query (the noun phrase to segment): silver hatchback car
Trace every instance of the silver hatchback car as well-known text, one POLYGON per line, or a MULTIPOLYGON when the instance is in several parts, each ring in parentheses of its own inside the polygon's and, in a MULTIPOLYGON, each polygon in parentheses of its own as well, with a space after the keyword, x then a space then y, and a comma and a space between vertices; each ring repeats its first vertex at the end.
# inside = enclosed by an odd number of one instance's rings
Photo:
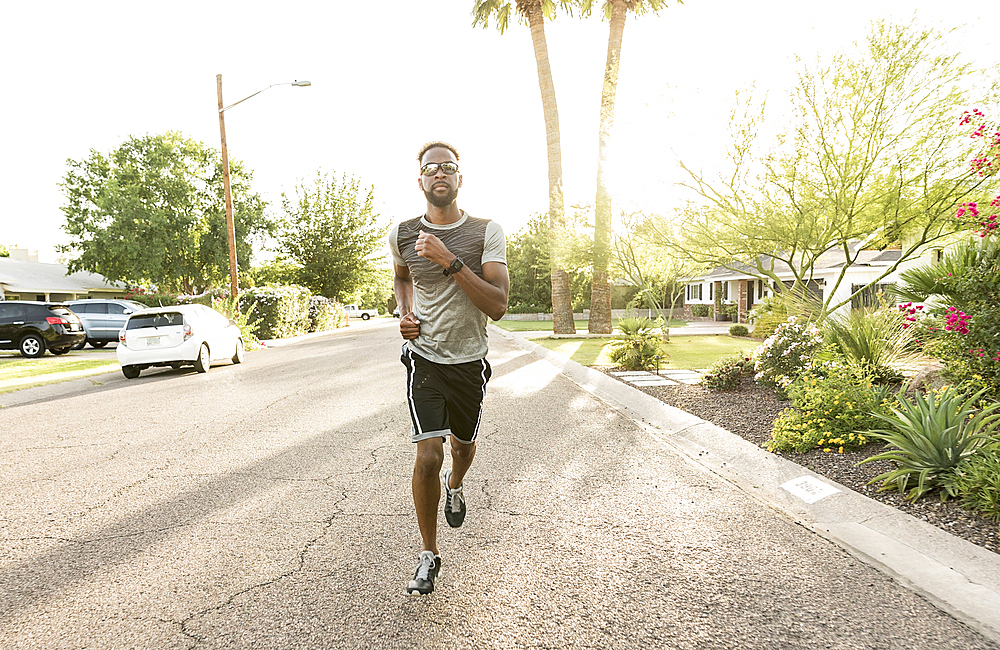
POLYGON ((145 309, 146 305, 137 302, 121 299, 83 299, 71 301, 65 303, 71 310, 79 316, 87 335, 86 340, 76 345, 74 349, 82 349, 87 343, 96 348, 101 348, 112 342, 119 342, 119 331, 124 327, 129 315, 138 310, 145 309))

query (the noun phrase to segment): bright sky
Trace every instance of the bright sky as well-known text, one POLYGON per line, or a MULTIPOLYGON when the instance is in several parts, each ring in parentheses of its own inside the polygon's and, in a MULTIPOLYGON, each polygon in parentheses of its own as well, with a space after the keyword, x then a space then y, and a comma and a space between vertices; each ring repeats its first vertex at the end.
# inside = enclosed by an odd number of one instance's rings
MULTIPOLYGON (((547 175, 544 128, 535 64, 528 27, 514 23, 506 33, 471 27, 472 0, 349 2, 343 0, 266 2, 186 0, 155 4, 105 0, 18 2, 6 7, 0 57, 5 63, 3 101, 4 155, 0 161, 0 244, 38 250, 41 261, 56 261, 54 245, 66 241, 59 184, 66 171, 66 159, 84 159, 92 149, 108 153, 131 135, 159 134, 173 129, 218 149, 216 74, 222 73, 225 104, 230 104, 272 84, 309 79, 311 87, 276 86, 225 113, 229 152, 255 172, 253 186, 280 214, 280 197, 319 171, 353 175, 374 188, 378 210, 385 223, 422 214, 425 202, 417 187, 416 150, 426 141, 443 138, 459 147, 464 184, 458 203, 473 215, 497 219, 509 235, 520 230, 533 215, 547 211, 547 175)), ((844 0, 836 4, 793 0, 692 0, 626 23, 609 174, 613 195, 621 208, 666 212, 679 200, 677 156, 710 172, 724 143, 735 90, 756 84, 757 89, 783 93, 796 69, 794 54, 808 60, 861 39, 872 18, 891 17, 947 27, 968 26, 960 47, 969 58, 983 64, 1000 60, 997 3, 975 3, 961 13, 936 0, 844 0)), ((598 114, 608 29, 606 21, 562 16, 545 27, 559 106, 567 204, 594 203, 598 114)))

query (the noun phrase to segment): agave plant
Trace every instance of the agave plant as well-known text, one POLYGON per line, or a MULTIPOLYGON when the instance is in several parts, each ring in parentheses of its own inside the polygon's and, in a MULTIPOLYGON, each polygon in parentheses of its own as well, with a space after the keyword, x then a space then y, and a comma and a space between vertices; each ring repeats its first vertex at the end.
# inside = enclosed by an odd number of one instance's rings
POLYGON ((941 487, 941 500, 957 495, 954 486, 946 480, 959 464, 979 448, 997 441, 992 435, 1000 423, 1000 403, 993 403, 983 408, 976 407, 986 390, 969 395, 951 386, 928 394, 917 393, 911 400, 900 393, 891 415, 873 414, 892 428, 867 431, 867 435, 884 441, 892 448, 860 462, 864 463, 879 460, 891 460, 897 464, 897 468, 873 478, 869 483, 882 482, 881 491, 896 488, 910 500, 914 501, 934 488, 941 487))

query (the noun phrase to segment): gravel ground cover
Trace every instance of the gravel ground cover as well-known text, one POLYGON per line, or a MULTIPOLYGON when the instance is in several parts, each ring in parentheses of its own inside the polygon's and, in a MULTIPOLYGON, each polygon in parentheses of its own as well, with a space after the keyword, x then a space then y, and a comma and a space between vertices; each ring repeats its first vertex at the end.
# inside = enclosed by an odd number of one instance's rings
MULTIPOLYGON (((803 454, 783 453, 779 455, 866 496, 891 506, 934 525, 952 534, 996 553, 1000 553, 1000 528, 996 523, 963 508, 953 499, 942 503, 935 493, 912 504, 896 491, 878 492, 878 484, 867 484, 872 478, 894 467, 889 461, 878 461, 861 465, 857 463, 880 452, 882 447, 876 443, 863 450, 838 454, 814 450, 803 454)), ((773 390, 758 386, 746 387, 732 391, 712 391, 702 386, 683 385, 636 388, 668 404, 711 422, 760 447, 770 438, 774 420, 790 403, 777 400, 773 390)), ((594 368, 608 374, 617 368, 594 368)))

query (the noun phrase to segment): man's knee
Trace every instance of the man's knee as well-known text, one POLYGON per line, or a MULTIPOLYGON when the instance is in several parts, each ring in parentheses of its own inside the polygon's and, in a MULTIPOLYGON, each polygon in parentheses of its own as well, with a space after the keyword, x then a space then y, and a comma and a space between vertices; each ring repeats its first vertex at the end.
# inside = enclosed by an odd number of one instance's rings
POLYGON ((431 476, 436 478, 443 464, 444 456, 442 443, 439 440, 435 441, 428 440, 417 443, 417 451, 415 463, 415 473, 422 475, 431 476))
POLYGON ((470 461, 475 455, 475 449, 476 443, 474 442, 470 444, 455 440, 452 441, 451 452, 454 457, 461 460, 470 461))

